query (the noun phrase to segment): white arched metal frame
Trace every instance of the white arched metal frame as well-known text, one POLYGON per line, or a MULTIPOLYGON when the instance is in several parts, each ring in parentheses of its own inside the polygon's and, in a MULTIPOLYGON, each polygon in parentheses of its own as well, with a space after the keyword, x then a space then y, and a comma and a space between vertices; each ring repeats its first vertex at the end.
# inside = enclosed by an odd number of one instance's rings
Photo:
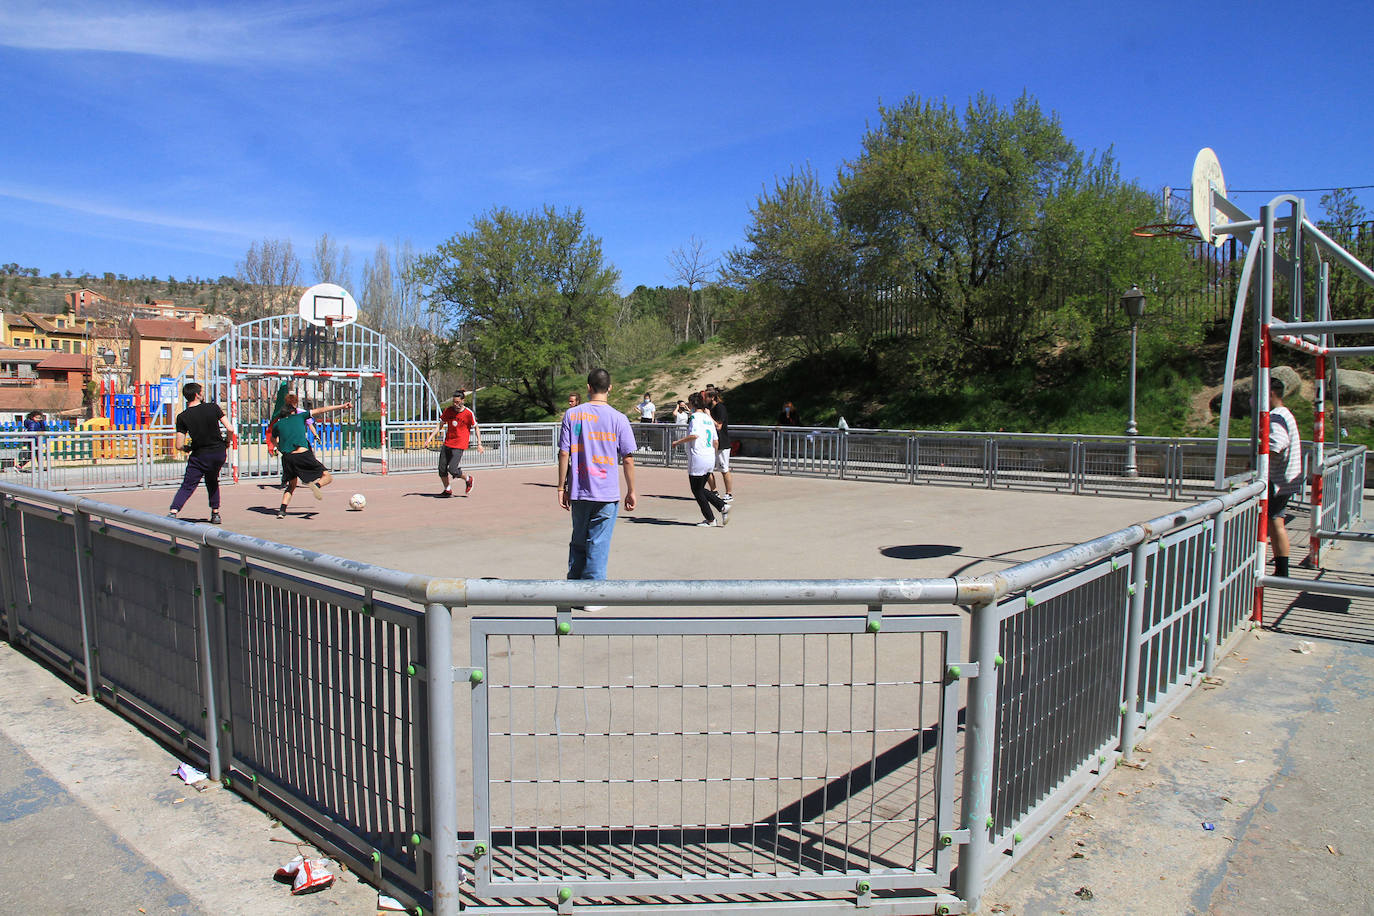
MULTIPOLYGON (((388 342, 385 335, 357 323, 323 329, 312 327, 295 314, 267 317, 237 325, 196 356, 186 371, 177 380, 177 390, 191 380, 202 385, 207 400, 224 403, 232 427, 238 431, 243 425, 268 420, 262 399, 242 400, 242 386, 251 380, 268 378, 297 379, 312 383, 320 394, 346 386, 356 393, 350 400, 357 400, 364 379, 378 380, 381 423, 381 471, 387 473, 388 418, 437 423, 441 407, 427 379, 404 353, 388 342)), ((234 480, 239 478, 239 448, 231 449, 234 480)))

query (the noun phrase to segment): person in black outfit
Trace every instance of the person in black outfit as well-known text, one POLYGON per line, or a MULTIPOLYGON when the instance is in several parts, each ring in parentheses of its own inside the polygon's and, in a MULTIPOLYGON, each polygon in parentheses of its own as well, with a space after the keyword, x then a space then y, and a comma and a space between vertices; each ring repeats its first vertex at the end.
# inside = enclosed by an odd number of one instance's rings
MULTIPOLYGON (((719 441, 716 455, 715 470, 720 471, 726 493, 721 498, 729 503, 733 498, 732 475, 730 469, 731 441, 729 438, 728 413, 721 390, 709 386, 705 393, 705 403, 719 433, 719 441)), ((711 484, 715 483, 712 475, 711 484)), ((715 486, 710 487, 714 490, 715 486)))
POLYGON ((187 466, 182 483, 172 502, 168 516, 175 517, 193 494, 203 477, 211 511, 210 524, 221 524, 220 507, 219 474, 227 459, 227 449, 231 431, 218 404, 203 401, 201 384, 189 383, 183 386, 183 395, 187 401, 187 408, 176 416, 175 448, 187 455, 187 466))
POLYGON ((784 403, 782 410, 777 421, 779 426, 791 426, 796 427, 801 425, 799 417, 792 402, 789 401, 784 403))

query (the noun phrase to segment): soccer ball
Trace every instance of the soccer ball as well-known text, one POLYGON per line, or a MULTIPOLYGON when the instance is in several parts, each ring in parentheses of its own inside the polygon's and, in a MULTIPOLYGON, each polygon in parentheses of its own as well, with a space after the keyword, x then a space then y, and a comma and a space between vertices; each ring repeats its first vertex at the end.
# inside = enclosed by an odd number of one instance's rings
POLYGON ((349 500, 349 505, 352 510, 361 510, 365 508, 366 504, 366 499, 364 495, 360 493, 354 493, 349 500))

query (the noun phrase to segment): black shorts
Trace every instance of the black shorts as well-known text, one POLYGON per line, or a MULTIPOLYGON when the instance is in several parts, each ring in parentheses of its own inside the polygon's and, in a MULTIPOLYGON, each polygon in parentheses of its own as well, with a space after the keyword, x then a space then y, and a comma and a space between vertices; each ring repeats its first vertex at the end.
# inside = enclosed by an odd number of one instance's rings
POLYGON ((1271 483, 1269 487, 1267 516, 1271 519, 1281 516, 1284 512, 1293 496, 1295 492, 1277 493, 1275 485, 1271 483))
POLYGON ((281 456, 282 468, 282 481, 285 486, 297 478, 300 482, 308 484, 319 479, 326 473, 326 469, 310 449, 305 451, 288 453, 281 456))
POLYGON ((438 473, 452 477, 462 476, 462 460, 466 450, 444 445, 440 450, 438 464, 438 473))

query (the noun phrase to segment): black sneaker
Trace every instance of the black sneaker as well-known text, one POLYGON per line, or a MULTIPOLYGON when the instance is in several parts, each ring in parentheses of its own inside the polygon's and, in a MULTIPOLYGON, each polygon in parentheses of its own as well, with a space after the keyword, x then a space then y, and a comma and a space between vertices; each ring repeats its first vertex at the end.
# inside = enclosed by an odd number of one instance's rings
POLYGON ((285 506, 281 506, 277 511, 276 516, 277 518, 282 519, 286 518, 287 511, 285 506))
POLYGON ((210 524, 217 525, 222 524, 222 519, 220 513, 217 511, 213 511, 210 518, 210 524))
POLYGON ((443 498, 445 499, 453 497, 453 493, 449 489, 445 489, 438 494, 438 498, 443 498))

